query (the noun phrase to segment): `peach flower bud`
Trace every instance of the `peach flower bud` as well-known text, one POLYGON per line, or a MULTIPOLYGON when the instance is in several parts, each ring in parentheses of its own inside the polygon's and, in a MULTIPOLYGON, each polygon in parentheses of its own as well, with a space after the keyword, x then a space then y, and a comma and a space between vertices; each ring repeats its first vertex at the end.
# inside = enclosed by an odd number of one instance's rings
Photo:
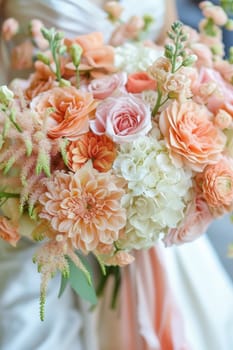
POLYGON ((6 218, 1 216, 0 219, 0 238, 1 238, 7 242, 14 246, 16 246, 16 244, 20 238, 19 231, 18 233, 18 228, 11 223, 11 221, 6 218))
POLYGON ((209 6, 213 6, 212 2, 208 1, 202 1, 199 5, 199 6, 202 11, 205 7, 209 6))
POLYGON ((229 113, 222 109, 220 109, 215 117, 214 122, 215 125, 221 129, 225 129, 229 127, 231 125, 232 121, 231 115, 229 113))
POLYGON ((104 5, 104 9, 112 19, 116 20, 119 19, 123 11, 123 7, 116 1, 109 1, 104 5))
POLYGON ((216 25, 221 26, 225 25, 228 19, 228 18, 225 12, 220 6, 216 6, 211 4, 211 5, 204 6, 202 10, 203 15, 207 18, 211 18, 214 22, 216 25))
POLYGON ((226 158, 221 158, 219 162, 213 165, 208 165, 205 169, 203 173, 202 180, 202 187, 203 195, 208 205, 222 214, 231 210, 232 210, 233 200, 233 165, 232 161, 226 158))
POLYGON ((36 35, 41 34, 41 30, 44 26, 43 22, 37 19, 32 19, 30 22, 30 30, 33 37, 38 36, 36 35))
POLYGON ((19 28, 19 24, 17 20, 13 18, 9 18, 3 22, 2 29, 2 36, 5 41, 8 41, 12 39, 14 35, 18 32, 19 28))
POLYGON ((33 46, 31 42, 28 40, 26 40, 26 41, 19 45, 14 47, 14 48, 12 51, 11 62, 12 68, 19 70, 23 69, 27 69, 32 67, 33 46))
POLYGON ((144 21, 142 17, 138 16, 132 16, 126 24, 126 28, 128 35, 128 37, 135 38, 143 28, 144 26, 144 21))
POLYGON ((118 252, 108 259, 107 258, 106 264, 109 265, 116 265, 122 267, 126 266, 126 265, 130 264, 134 261, 134 257, 128 253, 124 251, 118 251, 118 252))

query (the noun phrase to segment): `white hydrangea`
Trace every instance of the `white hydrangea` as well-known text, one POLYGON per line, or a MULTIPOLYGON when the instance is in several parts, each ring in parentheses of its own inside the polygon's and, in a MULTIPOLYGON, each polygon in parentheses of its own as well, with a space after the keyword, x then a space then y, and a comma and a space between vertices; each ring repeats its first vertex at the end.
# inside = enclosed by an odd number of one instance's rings
POLYGON ((127 223, 124 238, 118 242, 119 246, 126 249, 140 249, 152 246, 157 240, 161 236, 167 233, 170 228, 176 228, 184 216, 185 210, 191 198, 192 178, 192 172, 188 170, 173 164, 168 151, 163 140, 156 139, 154 136, 146 136, 140 138, 132 143, 121 145, 118 156, 114 163, 114 169, 117 175, 127 180, 128 186, 128 193, 124 196, 122 204, 127 210, 127 223))
POLYGON ((140 43, 126 43, 123 45, 115 48, 115 65, 117 69, 127 72, 128 74, 133 73, 139 71, 146 71, 149 66, 152 65, 155 60, 163 54, 162 48, 157 48, 147 47, 140 43))

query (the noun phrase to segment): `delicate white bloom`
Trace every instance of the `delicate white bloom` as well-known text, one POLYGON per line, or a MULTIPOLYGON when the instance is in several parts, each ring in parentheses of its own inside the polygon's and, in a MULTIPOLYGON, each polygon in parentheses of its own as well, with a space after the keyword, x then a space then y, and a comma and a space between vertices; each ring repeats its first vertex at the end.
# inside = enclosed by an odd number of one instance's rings
POLYGON ((163 140, 155 138, 156 133, 154 131, 153 136, 148 136, 142 137, 130 144, 121 145, 118 156, 114 163, 113 167, 117 175, 122 177, 128 181, 128 193, 123 197, 122 202, 123 207, 127 209, 127 221, 124 238, 120 240, 118 245, 122 248, 129 249, 140 249, 149 247, 153 245, 159 237, 167 233, 170 228, 176 228, 183 218, 185 213, 186 207, 190 200, 192 184, 192 172, 182 167, 178 167, 173 164, 163 140))
POLYGON ((159 48, 154 48, 145 46, 141 43, 127 43, 123 45, 115 48, 115 64, 116 68, 120 70, 125 71, 130 74, 131 73, 139 71, 146 71, 149 66, 152 65, 155 60, 163 54, 163 50, 159 48))

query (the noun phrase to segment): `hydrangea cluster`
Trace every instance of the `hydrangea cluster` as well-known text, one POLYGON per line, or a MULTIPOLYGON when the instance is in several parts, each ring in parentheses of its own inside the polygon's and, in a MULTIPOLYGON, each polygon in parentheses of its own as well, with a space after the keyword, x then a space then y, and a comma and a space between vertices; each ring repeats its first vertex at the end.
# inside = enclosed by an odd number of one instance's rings
POLYGON ((149 47, 142 44, 144 43, 136 43, 138 44, 128 42, 123 45, 119 46, 114 49, 115 53, 115 65, 118 70, 127 72, 129 74, 134 72, 141 71, 146 71, 149 66, 152 65, 155 60, 162 55, 163 49, 158 47, 154 48, 155 47, 149 47))
POLYGON ((191 171, 173 164, 163 140, 160 140, 153 135, 141 137, 132 143, 121 145, 118 156, 114 163, 114 169, 117 175, 122 177, 127 181, 128 191, 123 197, 122 202, 127 211, 127 221, 124 238, 118 241, 118 246, 127 249, 140 249, 152 246, 160 236, 166 235, 171 228, 175 228, 183 218, 187 205, 191 199, 192 175, 191 171))

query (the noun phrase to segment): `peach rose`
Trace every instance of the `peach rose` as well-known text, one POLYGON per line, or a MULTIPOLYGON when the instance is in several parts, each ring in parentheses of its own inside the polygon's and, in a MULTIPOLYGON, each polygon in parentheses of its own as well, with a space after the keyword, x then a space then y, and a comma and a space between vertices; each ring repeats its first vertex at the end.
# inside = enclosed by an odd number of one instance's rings
POLYGON ((3 22, 2 29, 2 36, 5 41, 10 41, 13 37, 18 32, 19 28, 19 24, 17 20, 13 18, 8 18, 3 22))
MULTIPOLYGON (((92 32, 94 33, 79 36, 72 40, 70 39, 65 39, 65 45, 69 48, 72 44, 76 44, 80 45, 83 51, 79 68, 80 71, 88 71, 90 75, 94 78, 100 77, 100 76, 110 72, 115 72, 114 61, 114 51, 113 47, 108 45, 104 45, 104 41, 103 34, 99 32, 92 32)), ((73 63, 68 63, 66 66, 67 69, 74 70, 76 69, 73 63)))
POLYGON ((66 137, 70 140, 76 140, 81 134, 86 133, 89 129, 89 117, 96 107, 97 104, 90 93, 81 92, 73 87, 55 87, 53 89, 40 94, 33 99, 31 103, 31 108, 44 120, 48 112, 48 108, 52 111, 49 113, 47 126, 48 128, 48 136, 55 139, 61 137, 66 137))
POLYGON ((205 169, 202 176, 202 183, 201 187, 202 189, 203 195, 210 208, 222 213, 231 211, 233 207, 233 161, 222 157, 219 162, 213 165, 208 165, 205 169))
POLYGON ((18 45, 13 48, 11 55, 11 64, 13 69, 22 70, 31 68, 33 64, 33 46, 30 40, 26 40, 21 44, 18 45))
POLYGON ((11 221, 6 218, 7 217, 0 216, 0 238, 1 238, 7 242, 14 246, 16 246, 16 244, 20 238, 18 227, 12 224, 11 221))
POLYGON ((155 90, 156 86, 156 84, 155 80, 150 78, 148 74, 145 72, 138 72, 129 75, 126 87, 127 91, 133 93, 138 93, 142 92, 146 90, 155 90))
POLYGON ((90 126, 93 132, 98 135, 106 134, 108 136, 116 143, 132 142, 139 137, 147 134, 152 127, 150 109, 148 105, 144 103, 144 101, 138 97, 129 94, 115 97, 110 97, 103 102, 97 107, 96 114, 96 119, 90 121, 90 126))
POLYGON ((217 162, 225 146, 226 138, 222 131, 217 128, 209 118, 210 115, 208 110, 203 106, 201 106, 192 101, 188 101, 181 104, 174 101, 161 113, 159 123, 161 131, 165 138, 167 145, 173 156, 179 158, 193 170, 199 172, 203 170, 206 165, 213 164, 217 162))
POLYGON ((64 41, 65 45, 69 48, 72 44, 79 44, 82 48, 84 55, 86 51, 93 50, 97 49, 103 46, 104 46, 104 38, 102 33, 100 32, 92 32, 92 33, 84 35, 77 36, 76 38, 72 39, 65 38, 64 41))
POLYGON ((124 88, 125 85, 127 81, 127 74, 124 72, 123 72, 111 75, 101 78, 92 80, 88 86, 88 91, 91 92, 96 99, 104 99, 110 96, 115 90, 120 88, 124 88))
POLYGON ((197 196, 194 200, 190 205, 186 213, 185 217, 183 221, 177 229, 171 229, 167 235, 165 236, 163 240, 166 246, 170 246, 173 244, 177 245, 192 241, 204 234, 207 229, 213 218, 205 201, 201 195, 197 195, 197 196))

